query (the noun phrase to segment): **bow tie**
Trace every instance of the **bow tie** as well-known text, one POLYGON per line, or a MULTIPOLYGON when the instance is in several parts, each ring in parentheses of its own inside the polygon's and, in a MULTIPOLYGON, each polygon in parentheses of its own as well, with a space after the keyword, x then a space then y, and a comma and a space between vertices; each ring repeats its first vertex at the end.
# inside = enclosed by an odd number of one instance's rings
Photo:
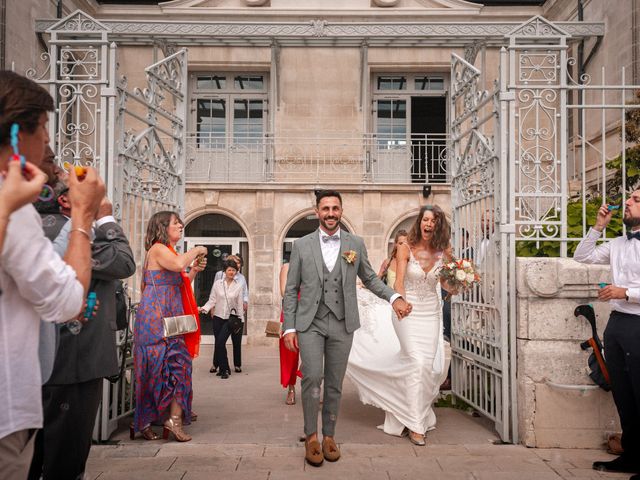
POLYGON ((339 235, 337 234, 333 234, 335 235, 323 235, 322 238, 323 242, 326 243, 330 242, 331 241, 339 241, 340 239, 339 235))
POLYGON ((627 232, 626 233, 627 239, 630 240, 634 238, 640 240, 640 231, 633 232, 629 231, 627 232))

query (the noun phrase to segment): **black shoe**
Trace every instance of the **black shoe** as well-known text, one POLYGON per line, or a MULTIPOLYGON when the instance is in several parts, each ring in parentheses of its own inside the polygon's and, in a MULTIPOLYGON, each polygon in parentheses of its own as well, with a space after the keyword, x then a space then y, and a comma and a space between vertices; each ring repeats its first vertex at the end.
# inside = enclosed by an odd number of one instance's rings
POLYGON ((225 372, 220 375, 221 380, 222 379, 228 379, 230 374, 228 373, 230 372, 225 372))
POLYGON ((620 456, 615 459, 611 461, 597 461, 593 463, 592 468, 599 471, 617 472, 632 473, 640 473, 640 463, 637 461, 633 461, 624 456, 620 456))
POLYGON ((213 366, 212 366, 209 371, 211 373, 216 373, 217 369, 217 367, 213 366))
POLYGON ((216 376, 221 376, 223 372, 221 371, 223 370, 218 370, 218 373, 217 371, 216 376))
POLYGON ((234 369, 236 373, 241 373, 242 371, 241 367, 237 366, 235 366, 234 369))
POLYGON ((630 478, 630 480, 640 480, 640 474, 635 474, 637 475, 632 475, 630 478))

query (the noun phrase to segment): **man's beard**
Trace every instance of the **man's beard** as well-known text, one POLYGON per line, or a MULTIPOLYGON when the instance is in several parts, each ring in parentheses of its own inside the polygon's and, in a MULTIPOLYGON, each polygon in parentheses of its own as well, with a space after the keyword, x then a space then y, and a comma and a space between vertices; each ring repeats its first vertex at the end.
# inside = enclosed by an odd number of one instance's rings
POLYGON ((623 218, 623 222, 626 227, 630 229, 640 226, 640 217, 634 217, 628 216, 630 217, 625 217, 623 218))
MULTIPOLYGON (((326 230, 331 231, 330 227, 327 224, 327 220, 329 219, 322 219, 320 222, 320 223, 326 230)), ((336 218, 337 217, 332 217, 332 221, 333 219, 336 223, 335 227, 332 228, 335 229, 339 228, 340 224, 340 219, 336 218)))

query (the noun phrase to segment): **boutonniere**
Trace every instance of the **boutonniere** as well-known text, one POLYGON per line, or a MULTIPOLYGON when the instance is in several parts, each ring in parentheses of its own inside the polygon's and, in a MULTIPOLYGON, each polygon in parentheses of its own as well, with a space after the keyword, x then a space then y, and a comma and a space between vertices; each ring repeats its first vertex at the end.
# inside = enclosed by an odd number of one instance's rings
POLYGON ((353 264, 356 259, 357 255, 357 253, 356 252, 352 250, 348 250, 348 251, 343 252, 342 256, 345 261, 350 264, 353 264))

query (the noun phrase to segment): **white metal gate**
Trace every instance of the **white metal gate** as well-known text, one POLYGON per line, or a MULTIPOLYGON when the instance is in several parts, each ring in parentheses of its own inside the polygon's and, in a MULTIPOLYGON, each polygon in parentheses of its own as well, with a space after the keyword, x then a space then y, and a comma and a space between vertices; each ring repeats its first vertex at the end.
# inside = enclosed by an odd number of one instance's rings
POLYGON ((507 247, 503 205, 506 169, 501 150, 504 140, 499 134, 504 131, 503 118, 500 109, 500 84, 497 80, 487 85, 483 85, 481 71, 472 64, 475 55, 471 49, 466 60, 453 53, 451 71, 450 126, 451 142, 452 200, 454 251, 457 257, 473 259, 482 275, 482 282, 478 287, 454 299, 452 307, 452 387, 455 394, 495 422, 497 432, 504 441, 516 441, 517 435, 514 411, 510 407, 515 405, 513 376, 515 372, 510 363, 511 348, 508 309, 510 296, 515 293, 507 288, 508 278, 509 252, 507 247))
MULTIPOLYGON (((126 78, 116 79, 116 44, 108 42, 110 30, 97 20, 78 10, 51 26, 46 32, 49 36, 49 50, 41 58, 47 63, 44 73, 38 76, 35 67, 26 74, 48 87, 57 107, 49 126, 58 162, 95 166, 105 180, 108 194, 114 205, 114 215, 120 222, 132 246, 138 267, 136 275, 128 281, 130 295, 135 303, 139 296, 140 270, 144 256, 144 235, 149 217, 158 210, 173 210, 181 212, 184 202, 185 126, 187 103, 187 50, 170 53, 166 45, 162 46, 166 57, 145 69, 147 84, 142 88, 129 88, 126 78)), ((132 349, 131 334, 126 342, 124 332, 118 332, 117 340, 120 359, 125 355, 125 372, 118 383, 112 384, 105 380, 102 403, 94 432, 95 440, 106 440, 116 427, 118 419, 130 413, 134 406, 134 379, 132 373, 132 349)))

